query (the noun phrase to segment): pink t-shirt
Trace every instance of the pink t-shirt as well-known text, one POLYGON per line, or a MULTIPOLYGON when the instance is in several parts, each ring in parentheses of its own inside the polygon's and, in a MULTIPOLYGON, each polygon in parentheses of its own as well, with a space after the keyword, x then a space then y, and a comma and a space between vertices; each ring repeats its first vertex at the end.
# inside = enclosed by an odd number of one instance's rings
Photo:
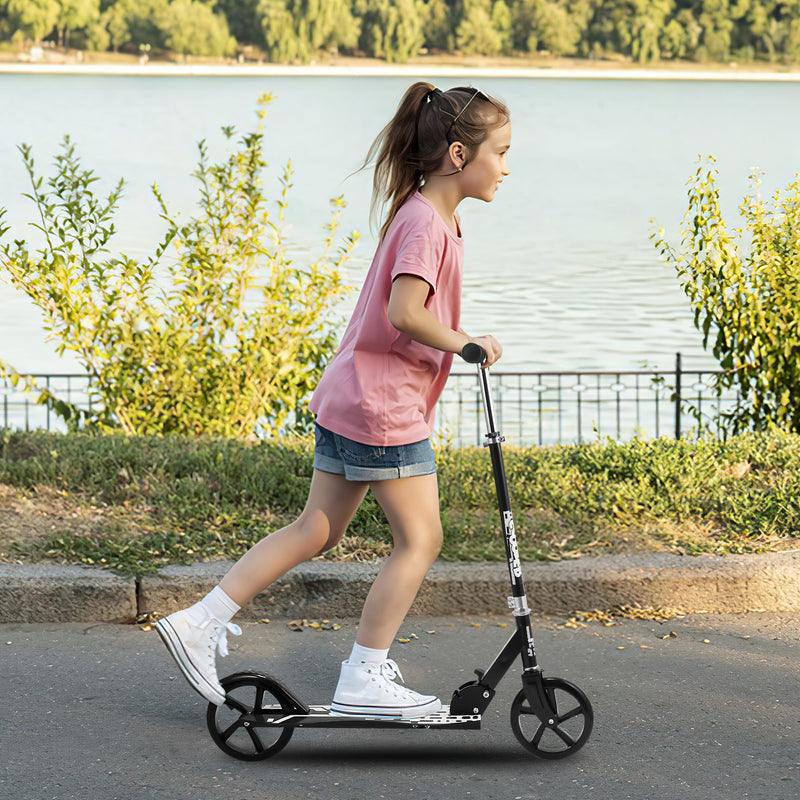
POLYGON ((388 319, 387 312, 393 279, 404 274, 419 276, 431 286, 425 305, 441 323, 455 330, 459 328, 463 264, 463 240, 451 231, 430 202, 417 190, 400 208, 379 245, 338 351, 327 367, 310 403, 320 425, 349 439, 373 446, 394 446, 422 441, 432 434, 434 419, 434 408, 448 377, 454 355, 419 343, 395 328, 388 319))

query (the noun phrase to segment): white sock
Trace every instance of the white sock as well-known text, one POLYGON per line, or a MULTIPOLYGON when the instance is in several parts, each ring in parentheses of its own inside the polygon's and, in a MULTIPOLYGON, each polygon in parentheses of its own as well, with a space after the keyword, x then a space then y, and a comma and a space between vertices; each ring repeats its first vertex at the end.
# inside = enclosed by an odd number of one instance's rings
POLYGON ((355 642, 349 658, 350 663, 365 663, 380 664, 387 660, 388 654, 388 649, 374 649, 365 647, 355 642))
POLYGON ((241 608, 217 585, 212 591, 205 596, 197 605, 203 607, 208 614, 222 623, 226 625, 241 608))

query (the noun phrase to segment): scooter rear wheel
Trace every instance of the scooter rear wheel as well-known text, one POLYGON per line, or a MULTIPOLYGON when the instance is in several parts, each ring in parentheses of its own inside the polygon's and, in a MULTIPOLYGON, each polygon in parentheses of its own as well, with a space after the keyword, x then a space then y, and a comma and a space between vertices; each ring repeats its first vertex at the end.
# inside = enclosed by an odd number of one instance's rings
POLYGON ((285 747, 292 735, 294 729, 290 727, 255 727, 252 723, 252 715, 264 711, 291 711, 291 707, 276 694, 270 681, 261 675, 241 673, 221 679, 221 683, 226 693, 226 703, 220 707, 210 703, 207 712, 207 724, 211 737, 221 750, 232 757, 247 761, 262 760, 276 754, 285 747))
POLYGON ((541 720, 531 706, 523 689, 518 693, 511 706, 511 724, 514 734, 523 747, 538 757, 546 759, 560 759, 573 754, 583 746, 590 736, 593 725, 593 710, 590 702, 581 689, 566 680, 558 678, 543 678, 543 684, 545 693, 555 713, 551 720, 541 720))

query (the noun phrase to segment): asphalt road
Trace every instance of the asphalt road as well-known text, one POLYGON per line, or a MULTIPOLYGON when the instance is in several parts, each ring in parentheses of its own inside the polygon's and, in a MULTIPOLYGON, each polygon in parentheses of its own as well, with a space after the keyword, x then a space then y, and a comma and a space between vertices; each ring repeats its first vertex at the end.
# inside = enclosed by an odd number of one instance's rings
MULTIPOLYGON (((516 667, 505 677, 479 731, 430 731, 298 730, 284 751, 267 761, 248 763, 229 758, 214 746, 205 728, 205 703, 186 686, 154 632, 123 625, 38 624, 0 625, 0 798, 11 800, 295 800, 299 798, 467 800, 787 800, 800 794, 800 622, 774 613, 741 615, 696 615, 664 622, 623 619, 611 628, 595 623, 576 630, 557 627, 564 620, 546 619, 536 621, 538 655, 547 675, 569 678, 589 695, 595 710, 595 730, 583 750, 562 761, 542 761, 529 756, 513 737, 509 722, 509 706, 520 685, 516 667)), ((219 670, 223 674, 252 667, 274 672, 309 702, 328 702, 355 633, 354 620, 340 620, 341 630, 291 632, 283 620, 248 625, 219 670)), ((512 631, 497 624, 506 618, 450 618, 411 618, 402 633, 411 640, 392 649, 411 688, 439 693, 446 703, 454 687, 471 678, 472 669, 487 665, 512 631)))

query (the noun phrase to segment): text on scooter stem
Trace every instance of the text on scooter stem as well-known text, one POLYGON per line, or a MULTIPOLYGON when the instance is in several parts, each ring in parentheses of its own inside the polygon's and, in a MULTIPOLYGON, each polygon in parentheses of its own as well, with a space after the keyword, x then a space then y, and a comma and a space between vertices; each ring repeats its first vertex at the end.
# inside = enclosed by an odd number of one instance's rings
POLYGON ((505 535, 508 542, 511 559, 510 564, 512 574, 516 577, 521 577, 522 573, 512 512, 510 511, 503 511, 503 518, 505 535))

